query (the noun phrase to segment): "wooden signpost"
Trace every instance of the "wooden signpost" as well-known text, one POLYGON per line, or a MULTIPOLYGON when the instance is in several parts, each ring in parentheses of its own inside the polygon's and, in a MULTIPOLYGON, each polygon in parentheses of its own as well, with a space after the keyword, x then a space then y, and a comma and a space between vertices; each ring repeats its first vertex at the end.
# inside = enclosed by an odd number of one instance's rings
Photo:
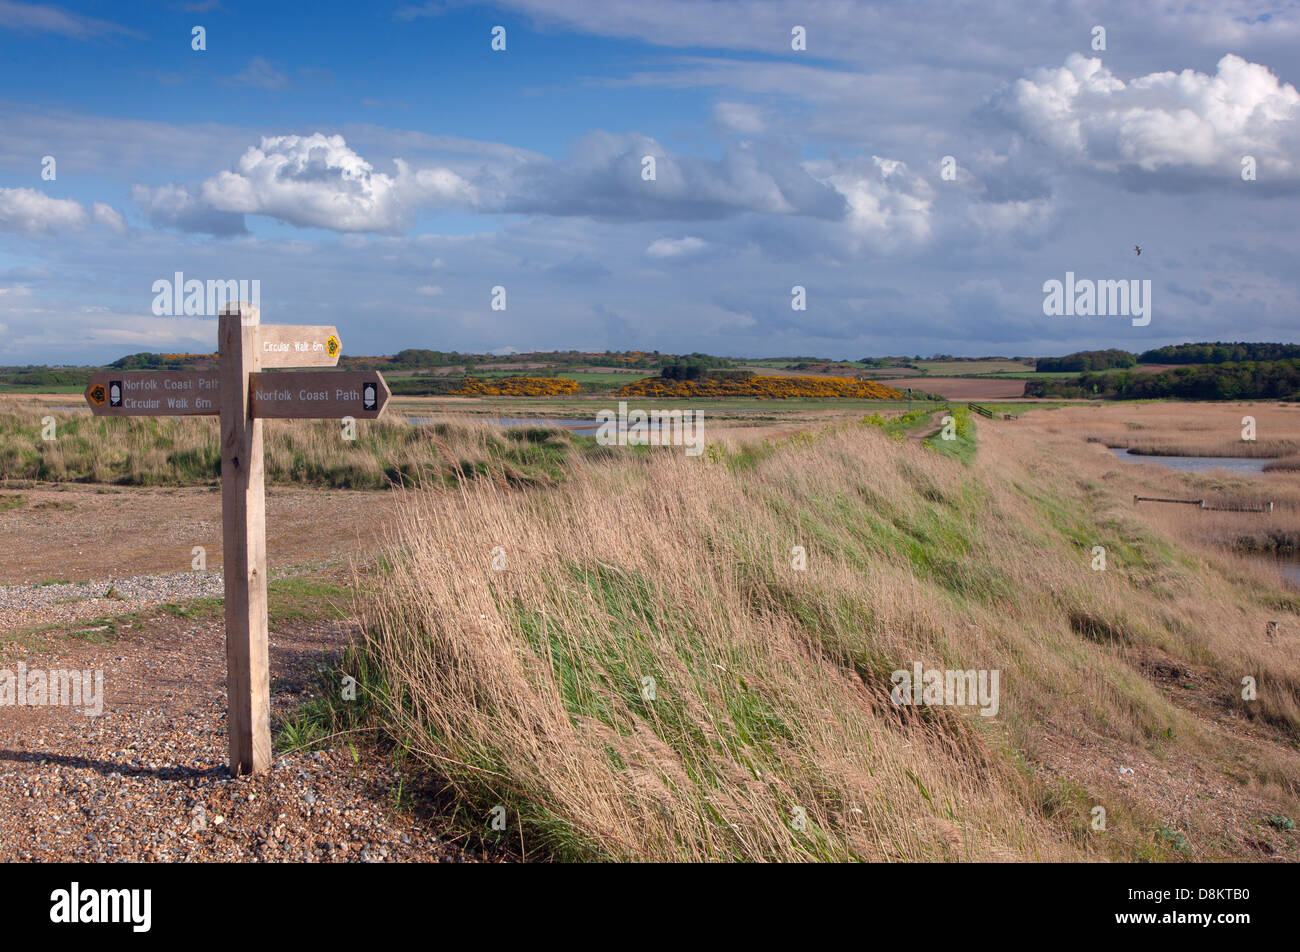
POLYGON ((262 418, 378 418, 391 393, 379 372, 340 372, 262 373, 263 368, 336 367, 341 350, 337 329, 331 326, 260 325, 258 310, 243 302, 227 307, 218 319, 218 369, 210 372, 184 371, 95 372, 84 394, 93 414, 107 416, 218 415, 220 420, 225 609, 228 680, 228 734, 231 773, 237 775, 261 772, 271 764, 265 518, 262 418))

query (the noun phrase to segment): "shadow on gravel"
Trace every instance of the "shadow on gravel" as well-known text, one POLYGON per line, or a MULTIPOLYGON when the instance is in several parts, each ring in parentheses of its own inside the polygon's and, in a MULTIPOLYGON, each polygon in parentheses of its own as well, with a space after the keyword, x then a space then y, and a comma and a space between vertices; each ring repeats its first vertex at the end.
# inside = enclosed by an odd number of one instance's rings
POLYGON ((203 768, 174 767, 148 768, 127 766, 103 760, 74 756, 26 751, 0 750, 0 761, 10 761, 20 763, 49 763, 61 766, 91 769, 105 776, 117 774, 125 776, 153 776, 163 780, 177 780, 218 776, 230 777, 229 768, 224 764, 203 768))

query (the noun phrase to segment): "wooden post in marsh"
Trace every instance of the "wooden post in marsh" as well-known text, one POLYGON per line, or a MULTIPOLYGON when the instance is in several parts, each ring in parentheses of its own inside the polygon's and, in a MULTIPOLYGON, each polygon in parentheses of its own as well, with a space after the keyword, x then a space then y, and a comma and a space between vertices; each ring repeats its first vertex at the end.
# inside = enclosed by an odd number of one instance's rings
POLYGON ((227 722, 231 773, 237 775, 257 773, 270 767, 272 754, 269 718, 269 679, 264 480, 262 422, 251 413, 250 375, 260 371, 259 312, 248 303, 229 304, 219 317, 221 475, 228 707, 227 722))

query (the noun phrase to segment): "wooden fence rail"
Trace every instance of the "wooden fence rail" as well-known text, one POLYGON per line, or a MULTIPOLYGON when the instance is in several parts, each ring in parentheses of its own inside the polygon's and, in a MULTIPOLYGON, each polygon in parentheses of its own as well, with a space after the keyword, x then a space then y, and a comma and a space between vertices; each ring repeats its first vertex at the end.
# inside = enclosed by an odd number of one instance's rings
POLYGON ((1271 500, 1267 503, 1234 505, 1230 504, 1207 504, 1206 499, 1178 499, 1162 497, 1147 497, 1134 494, 1133 498, 1135 507, 1139 502, 1152 502, 1194 505, 1206 511, 1222 511, 1260 513, 1273 512, 1274 504, 1271 500))
POLYGON ((1270 502, 1253 505, 1203 505, 1202 508, 1208 511, 1218 511, 1241 512, 1258 513, 1273 512, 1274 503, 1270 502))

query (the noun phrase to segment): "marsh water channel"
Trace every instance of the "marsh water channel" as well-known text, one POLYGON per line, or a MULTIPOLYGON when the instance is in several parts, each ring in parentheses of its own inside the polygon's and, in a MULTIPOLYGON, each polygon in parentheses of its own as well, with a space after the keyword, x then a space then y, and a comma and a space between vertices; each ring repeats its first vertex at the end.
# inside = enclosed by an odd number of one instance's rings
MULTIPOLYGON (((1264 474, 1264 467, 1270 460, 1266 458, 1170 456, 1134 454, 1123 448, 1111 448, 1111 452, 1119 459, 1128 463, 1147 463, 1161 465, 1183 472, 1206 473, 1217 470, 1244 476, 1255 476, 1264 474)), ((1300 587, 1300 556, 1285 556, 1277 557, 1260 555, 1253 557, 1255 561, 1278 571, 1293 585, 1300 587)))

